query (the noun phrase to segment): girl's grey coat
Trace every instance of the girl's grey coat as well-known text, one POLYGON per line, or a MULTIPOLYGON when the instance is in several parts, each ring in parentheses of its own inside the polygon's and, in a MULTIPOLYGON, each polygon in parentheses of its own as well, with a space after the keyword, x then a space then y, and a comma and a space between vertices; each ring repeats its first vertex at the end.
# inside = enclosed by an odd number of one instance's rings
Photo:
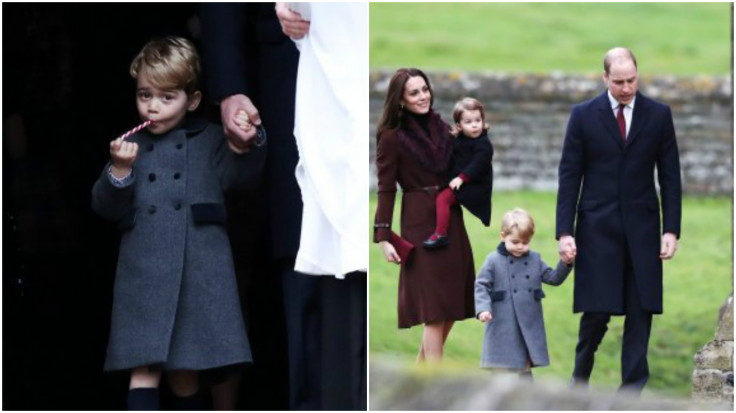
POLYGON ((133 167, 133 181, 121 188, 112 185, 106 166, 92 189, 92 206, 94 211, 104 218, 118 223, 122 233, 114 290, 111 328, 105 370, 127 369, 150 364, 162 369, 189 369, 198 370, 251 361, 251 353, 242 316, 229 241, 225 226, 224 190, 230 187, 254 186, 257 182, 266 157, 265 147, 255 148, 243 155, 237 155, 228 149, 221 127, 197 120, 187 120, 184 125, 163 135, 155 136, 144 130, 127 138, 139 145, 137 159, 133 167))
POLYGON ((549 362, 541 299, 545 296, 540 284, 559 285, 565 280, 572 268, 560 262, 554 270, 545 264, 538 253, 532 251, 518 258, 510 255, 502 242, 495 251, 488 255, 477 277, 475 284, 475 298, 476 316, 484 311, 490 311, 493 317, 491 321, 486 323, 481 360, 481 368, 500 368, 523 369, 526 365, 527 351, 533 367, 546 366, 549 362))

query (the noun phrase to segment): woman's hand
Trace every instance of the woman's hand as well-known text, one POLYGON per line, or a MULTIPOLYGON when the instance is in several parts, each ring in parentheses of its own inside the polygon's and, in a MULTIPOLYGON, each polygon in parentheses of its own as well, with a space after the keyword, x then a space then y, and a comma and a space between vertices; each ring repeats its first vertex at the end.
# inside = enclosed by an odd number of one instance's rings
POLYGON ((463 182, 462 178, 458 177, 456 177, 450 181, 449 186, 451 189, 456 190, 460 190, 458 189, 462 186, 463 182))
POLYGON ((394 246, 387 241, 381 241, 380 243, 384 256, 388 262, 392 262, 397 264, 401 264, 401 260, 394 247, 394 246))

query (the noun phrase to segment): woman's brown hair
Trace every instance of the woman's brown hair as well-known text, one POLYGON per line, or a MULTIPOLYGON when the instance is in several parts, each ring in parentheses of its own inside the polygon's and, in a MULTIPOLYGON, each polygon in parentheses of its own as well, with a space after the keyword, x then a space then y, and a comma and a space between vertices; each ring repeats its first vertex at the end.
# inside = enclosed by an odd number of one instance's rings
POLYGON ((433 104, 434 95, 429 80, 424 72, 419 69, 413 68, 400 68, 394 74, 390 80, 382 114, 377 129, 377 142, 384 131, 395 129, 401 126, 401 122, 404 112, 400 102, 403 96, 405 84, 412 77, 421 76, 424 80, 430 92, 430 110, 433 104))

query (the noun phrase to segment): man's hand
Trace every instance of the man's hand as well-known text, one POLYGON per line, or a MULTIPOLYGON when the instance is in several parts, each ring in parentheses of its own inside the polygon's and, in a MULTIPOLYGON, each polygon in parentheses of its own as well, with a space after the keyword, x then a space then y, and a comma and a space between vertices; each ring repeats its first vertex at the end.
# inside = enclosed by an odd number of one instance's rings
POLYGON ((228 140, 229 147, 236 153, 241 154, 249 151, 249 147, 251 142, 257 134, 256 128, 248 127, 248 125, 260 125, 261 123, 259 112, 248 97, 242 94, 235 94, 224 99, 220 104, 221 114, 221 118, 225 134, 228 140))
POLYGON ((491 313, 487 311, 483 311, 478 315, 478 319, 482 322, 484 323, 492 320, 492 318, 493 318, 491 313))
POLYGON ((573 237, 569 235, 564 235, 559 239, 558 250, 559 254, 562 261, 569 265, 575 258, 577 252, 576 245, 575 241, 573 237))
POLYGON ((301 14, 288 8, 288 3, 281 2, 277 2, 275 7, 276 13, 282 28, 283 33, 292 38, 297 40, 303 38, 307 33, 310 26, 310 22, 302 18, 301 14))
POLYGON ((461 186, 463 184, 463 180, 459 177, 456 177, 450 181, 449 186, 450 188, 454 190, 458 190, 461 186))
POLYGON ((662 238, 662 242, 660 254, 660 259, 667 260, 673 258, 676 252, 677 248, 677 238, 675 234, 669 233, 665 233, 662 238))

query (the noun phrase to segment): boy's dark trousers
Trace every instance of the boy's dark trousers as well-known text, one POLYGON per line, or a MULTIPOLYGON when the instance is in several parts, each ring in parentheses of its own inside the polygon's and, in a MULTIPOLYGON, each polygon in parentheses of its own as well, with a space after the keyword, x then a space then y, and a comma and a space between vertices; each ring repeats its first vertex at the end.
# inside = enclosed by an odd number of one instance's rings
MULTIPOLYGON (((625 320, 621 362, 622 382, 620 390, 628 390, 640 393, 648 380, 649 374, 647 359, 648 343, 651 329, 652 313, 642 309, 639 298, 630 257, 627 252, 625 271, 625 320)), ((571 385, 575 386, 586 387, 594 364, 594 355, 607 330, 607 325, 612 314, 602 313, 584 312, 580 320, 579 339, 576 349, 575 364, 571 385)))

